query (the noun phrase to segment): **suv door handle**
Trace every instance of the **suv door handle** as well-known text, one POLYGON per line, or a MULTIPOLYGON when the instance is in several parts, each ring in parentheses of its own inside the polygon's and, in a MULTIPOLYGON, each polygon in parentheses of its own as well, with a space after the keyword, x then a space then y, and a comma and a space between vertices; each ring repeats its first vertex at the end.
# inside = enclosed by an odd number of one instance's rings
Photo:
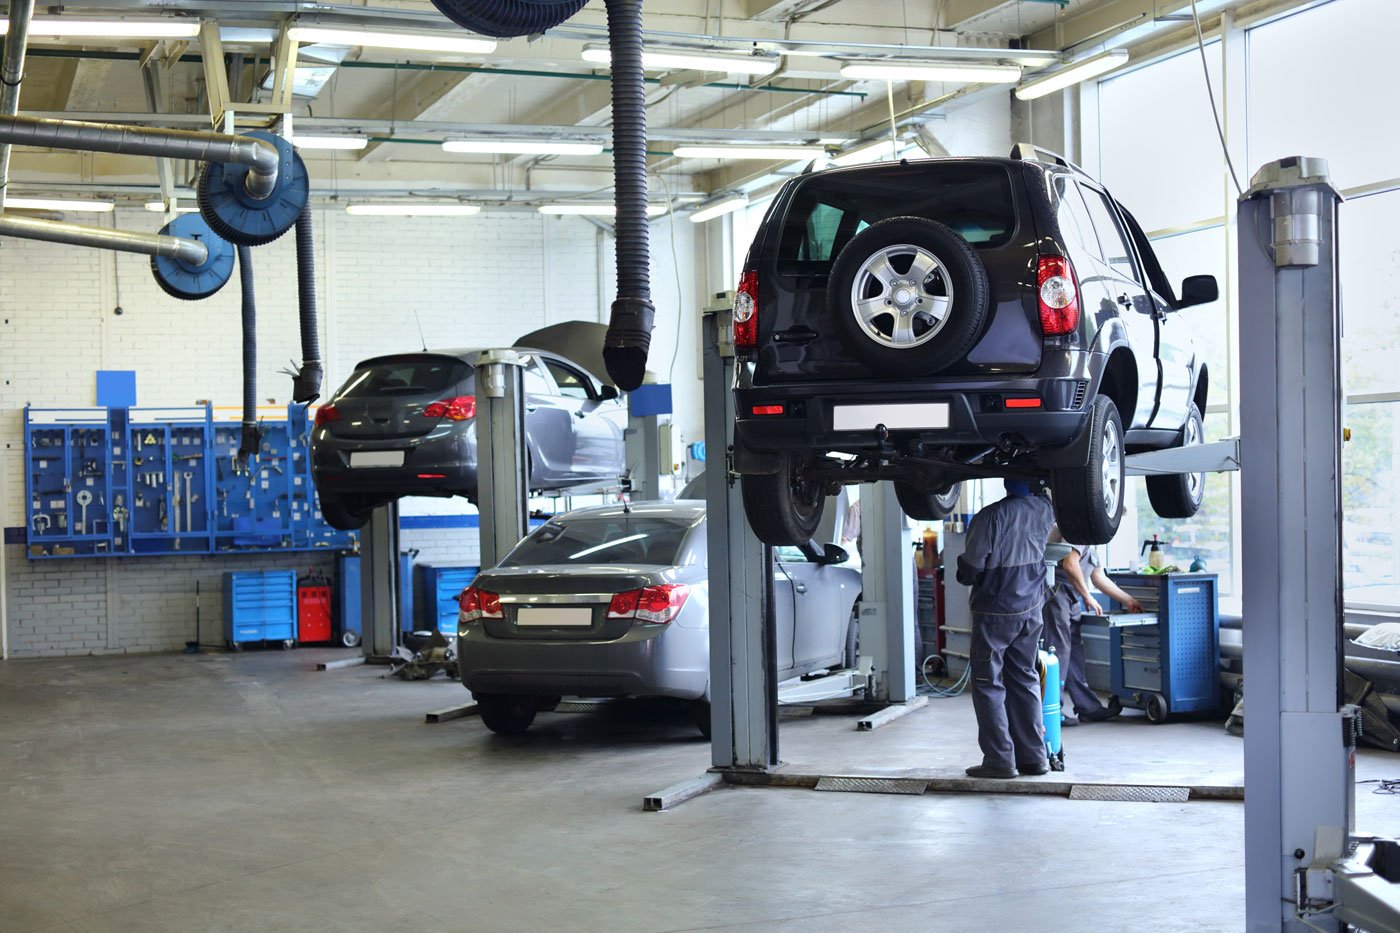
POLYGON ((805 594, 807 590, 805 584, 799 582, 794 584, 794 588, 796 593, 801 594, 805 594))

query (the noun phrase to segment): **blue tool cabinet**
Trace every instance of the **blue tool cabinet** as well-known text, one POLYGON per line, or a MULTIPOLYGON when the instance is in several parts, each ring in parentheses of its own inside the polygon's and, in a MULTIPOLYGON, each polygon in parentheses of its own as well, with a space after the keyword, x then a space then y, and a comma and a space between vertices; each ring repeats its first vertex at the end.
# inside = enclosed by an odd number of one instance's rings
POLYGON ((225 638, 228 645, 236 649, 247 643, 279 642, 285 647, 291 647, 296 640, 297 609, 296 600, 297 576, 295 571, 256 571, 252 572, 225 572, 223 586, 225 638))
POLYGON ((185 408, 133 408, 25 409, 25 440, 28 555, 31 559, 333 549, 351 547, 355 534, 330 528, 322 519, 312 483, 309 453, 309 425, 305 406, 289 405, 285 420, 263 420, 260 448, 244 470, 236 458, 242 434, 238 422, 216 421, 209 405, 185 408))
POLYGON ((1157 575, 1112 573, 1112 577, 1118 585, 1141 602, 1145 611, 1157 613, 1155 619, 1144 621, 1108 617, 1110 689, 1115 704, 1145 710, 1150 720, 1159 724, 1174 714, 1216 712, 1220 709, 1218 580, 1215 574, 1183 573, 1157 575))
POLYGON ((449 638, 455 638, 458 632, 459 595, 478 576, 479 568, 475 566, 439 566, 425 563, 419 565, 420 571, 417 604, 422 607, 421 629, 437 631, 449 638))

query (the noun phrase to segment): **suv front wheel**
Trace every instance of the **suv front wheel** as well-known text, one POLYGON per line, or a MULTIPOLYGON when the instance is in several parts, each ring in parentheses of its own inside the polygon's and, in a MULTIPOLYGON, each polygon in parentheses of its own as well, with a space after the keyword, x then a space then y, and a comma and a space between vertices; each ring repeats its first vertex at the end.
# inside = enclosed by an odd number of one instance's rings
MULTIPOLYGON (((1199 509, 1203 500, 1206 477, 1204 473, 1191 473, 1153 476, 1146 477, 1146 487, 1153 509, 1159 517, 1180 519, 1193 517, 1199 509)), ((1188 447, 1202 444, 1204 440, 1203 419, 1194 402, 1190 407, 1177 447, 1188 447)))
POLYGON ((1089 429, 1091 441, 1087 463, 1083 467, 1055 470, 1052 479, 1055 517, 1064 539, 1078 544, 1093 545, 1106 544, 1114 537, 1120 523, 1125 499, 1126 477, 1125 452, 1121 420, 1115 404, 1107 396, 1098 396, 1092 405, 1089 429))
POLYGON ((916 521, 941 521, 951 514, 957 506, 961 493, 961 483, 955 483, 941 490, 929 492, 907 482, 895 480, 894 485, 897 500, 906 515, 916 521))
POLYGON ((812 541, 823 513, 825 498, 821 484, 808 476, 811 459, 789 451, 778 453, 778 470, 771 474, 745 474, 740 477, 745 514, 754 533, 763 543, 775 546, 797 546, 812 541))

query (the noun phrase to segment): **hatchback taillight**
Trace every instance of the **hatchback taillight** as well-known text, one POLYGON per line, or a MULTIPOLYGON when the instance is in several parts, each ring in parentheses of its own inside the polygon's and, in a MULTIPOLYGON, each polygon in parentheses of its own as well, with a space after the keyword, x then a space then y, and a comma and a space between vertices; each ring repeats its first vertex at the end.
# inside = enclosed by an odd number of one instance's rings
POLYGON ((503 612, 499 595, 470 585, 459 596, 459 624, 465 624, 488 619, 503 619, 503 612))
POLYGON ((651 623, 669 623, 679 614, 688 597, 688 586, 683 584, 662 584, 615 594, 610 602, 607 618, 612 619, 631 619, 651 623))
POLYGON ((1080 306, 1077 283, 1071 263, 1065 257, 1051 256, 1040 256, 1038 263, 1039 314, 1044 336, 1063 336, 1076 331, 1080 320, 1080 306))
POLYGON ((455 421, 469 420, 475 417, 476 411, 476 400, 474 396, 458 396, 430 403, 423 410, 423 416, 431 418, 445 418, 455 421))
POLYGON ((756 271, 750 270, 742 274, 735 297, 732 311, 733 325, 733 338, 735 346, 741 348, 752 348, 757 346, 758 338, 758 276, 756 271))
POLYGON ((314 419, 314 426, 320 426, 332 422, 340 420, 340 414, 334 405, 324 405, 317 409, 314 419))

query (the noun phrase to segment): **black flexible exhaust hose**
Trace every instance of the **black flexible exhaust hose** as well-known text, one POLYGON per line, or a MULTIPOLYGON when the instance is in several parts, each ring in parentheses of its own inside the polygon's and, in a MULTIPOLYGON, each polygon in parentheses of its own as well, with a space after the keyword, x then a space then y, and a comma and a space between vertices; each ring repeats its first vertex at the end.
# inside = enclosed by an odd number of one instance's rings
MULTIPOLYGON (((654 319, 650 288, 647 207, 645 83, 642 65, 642 0, 605 0, 610 41, 612 78, 613 153, 615 173, 618 290, 603 348, 604 363, 615 384, 626 392, 638 388, 644 379, 654 319)), ((433 0, 434 5, 447 17, 465 28, 498 38, 539 33, 564 21, 585 6, 585 0, 433 0)))
POLYGON ((643 383, 654 320, 649 277, 649 230, 647 218, 647 172, 646 157, 647 121, 642 53, 641 0, 605 0, 611 49, 612 86, 613 148, 616 208, 618 294, 613 306, 603 353, 608 372, 620 390, 632 391, 643 383))
POLYGON ((292 398, 297 404, 308 404, 319 397, 323 372, 318 330, 313 228, 311 209, 309 203, 301 212, 295 226, 297 272, 299 284, 299 315, 302 356, 302 364, 294 379, 292 398))
POLYGON ((250 246, 238 245, 237 250, 242 298, 241 315, 242 331, 243 381, 243 408, 241 437, 238 461, 245 470, 249 459, 257 454, 260 444, 256 410, 257 404, 256 382, 257 368, 256 327, 256 309, 250 246))

